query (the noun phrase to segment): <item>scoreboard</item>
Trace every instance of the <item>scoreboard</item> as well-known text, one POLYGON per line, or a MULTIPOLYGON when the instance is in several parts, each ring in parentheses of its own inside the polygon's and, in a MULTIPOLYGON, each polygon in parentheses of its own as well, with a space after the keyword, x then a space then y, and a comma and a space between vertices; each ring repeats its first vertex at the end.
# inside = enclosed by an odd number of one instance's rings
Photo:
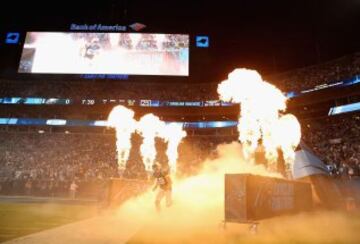
POLYGON ((62 74, 116 74, 139 75, 180 76, 189 76, 189 35, 183 34, 132 33, 113 33, 91 32, 27 32, 18 69, 19 73, 62 74))

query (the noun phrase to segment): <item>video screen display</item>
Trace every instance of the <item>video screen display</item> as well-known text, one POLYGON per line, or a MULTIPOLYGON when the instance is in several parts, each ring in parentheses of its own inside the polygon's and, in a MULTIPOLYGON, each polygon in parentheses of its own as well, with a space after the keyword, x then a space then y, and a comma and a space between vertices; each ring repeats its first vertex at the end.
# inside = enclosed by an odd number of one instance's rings
POLYGON ((189 70, 189 35, 175 34, 123 33, 96 33, 46 32, 28 32, 26 37, 18 70, 19 73, 74 74, 116 74, 149 75, 188 76, 189 70))

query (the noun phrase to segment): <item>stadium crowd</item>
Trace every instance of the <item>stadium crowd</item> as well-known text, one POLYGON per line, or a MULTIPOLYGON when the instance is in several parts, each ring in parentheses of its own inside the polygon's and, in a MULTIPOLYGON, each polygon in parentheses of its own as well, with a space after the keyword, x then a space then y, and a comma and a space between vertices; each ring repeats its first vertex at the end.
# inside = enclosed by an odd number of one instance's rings
MULTIPOLYGON (((10 132, 2 131, 0 135, 3 139, 0 143, 0 168, 0 194, 9 194, 47 196, 69 196, 74 197, 76 190, 76 196, 85 197, 94 197, 106 183, 109 178, 119 176, 117 168, 115 142, 114 134, 92 133, 49 133, 27 132, 10 132)), ((181 175, 190 175, 196 173, 199 168, 201 162, 215 152, 216 145, 230 139, 229 137, 202 136, 188 138, 182 143, 179 149, 179 170, 181 175)), ((142 138, 135 134, 132 139, 132 148, 123 177, 129 179, 146 179, 147 177, 139 151, 142 138)), ((166 146, 164 142, 158 141, 157 146, 158 150, 157 161, 166 163, 167 159, 164 154, 166 146)))
POLYGON ((96 82, 91 81, 85 82, 61 82, 51 81, 53 82, 44 81, 28 82, 24 86, 24 83, 7 80, 0 80, 0 97, 34 97, 57 98, 68 98, 77 100, 88 99, 143 99, 166 100, 182 101, 187 100, 193 101, 212 100, 216 99, 217 95, 216 90, 217 84, 191 84, 176 84, 172 83, 171 85, 162 83, 142 83, 120 82, 115 83, 111 82, 96 82))
POLYGON ((1 169, 0 174, 0 193, 5 194, 26 194, 62 196, 67 193, 72 182, 75 181, 85 195, 91 189, 84 189, 99 185, 108 178, 116 175, 115 142, 108 136, 100 134, 96 135, 86 134, 72 134, 46 133, 42 134, 36 133, 15 133, 1 132, 2 140, 0 144, 1 151, 0 160, 1 169))
MULTIPOLYGON (((73 81, 44 81, 40 80, 32 81, 19 81, 0 79, 0 97, 34 97, 82 99, 145 99, 168 100, 214 100, 218 99, 217 88, 217 83, 199 83, 187 84, 183 82, 168 83, 160 82, 155 83, 143 82, 117 81, 113 82, 89 81, 85 82, 73 81)), ((329 84, 348 79, 360 74, 360 53, 355 53, 350 55, 318 65, 311 66, 274 75, 264 76, 264 79, 274 84, 285 92, 306 90, 321 85, 325 83, 329 84)))
POLYGON ((328 166, 334 176, 345 178, 356 176, 360 176, 360 114, 351 115, 344 115, 346 116, 328 117, 311 121, 303 122, 303 140, 312 148, 316 155, 320 157, 328 166))
MULTIPOLYGON (((110 177, 118 176, 114 134, 98 133, 62 133, 14 132, 1 130, 0 153, 0 194, 22 194, 46 196, 64 196, 70 193, 71 197, 83 196, 81 197, 93 196, 94 192, 100 192, 102 187, 110 177)), ((78 99, 89 98, 155 99, 160 100, 211 100, 217 98, 216 90, 217 84, 183 84, 179 85, 169 84, 130 83, 126 82, 110 83, 93 82, 90 86, 86 83, 82 82, 69 83, 65 82, 36 82, 30 81, 24 82, 5 80, 0 80, 0 98, 12 96, 21 97, 53 97, 78 99)), ((303 141, 310 146, 313 150, 328 166, 334 176, 347 179, 360 175, 360 114, 354 114, 302 121, 302 127, 303 141)), ((356 53, 324 64, 305 68, 273 76, 265 77, 266 80, 272 81, 285 91, 306 89, 324 83, 334 82, 352 77, 360 73, 360 54, 356 53)), ((216 157, 216 148, 219 144, 235 140, 234 135, 226 136, 210 135, 199 135, 186 138, 179 148, 179 173, 185 175, 196 174, 204 159, 216 157)), ((133 138, 134 145, 130 155, 127 169, 124 173, 124 177, 132 179, 142 179, 147 177, 139 152, 140 138, 133 138)), ((158 161, 165 161, 160 152, 158 161)))
MULTIPOLYGON (((109 178, 118 176, 116 160, 115 138, 114 134, 94 133, 59 133, 13 132, 1 131, 0 135, 2 139, 0 143, 0 168, 0 194, 22 194, 44 196, 68 196, 75 197, 75 192, 77 197, 94 197, 95 192, 101 192, 101 188, 109 178)), ((333 176, 345 179, 360 176, 360 114, 351 115, 332 117, 302 122, 303 140, 328 166, 333 176)), ((216 146, 236 140, 235 135, 222 136, 210 135, 187 137, 180 146, 179 150, 178 171, 180 175, 185 176, 196 174, 201 167, 201 163, 208 158, 217 158, 216 146)), ((126 170, 122 176, 129 179, 143 179, 147 177, 139 152, 139 148, 142 140, 140 136, 133 136, 132 147, 126 170)), ((165 144, 161 141, 156 143, 158 150, 157 161, 165 162, 164 155, 165 144)))
POLYGON ((355 76, 360 74, 360 53, 355 53, 350 55, 349 55, 317 65, 302 68, 286 72, 265 77, 265 79, 273 83, 283 91, 288 91, 286 92, 294 91, 296 92, 309 89, 318 86, 325 84, 330 84, 349 79, 355 76))

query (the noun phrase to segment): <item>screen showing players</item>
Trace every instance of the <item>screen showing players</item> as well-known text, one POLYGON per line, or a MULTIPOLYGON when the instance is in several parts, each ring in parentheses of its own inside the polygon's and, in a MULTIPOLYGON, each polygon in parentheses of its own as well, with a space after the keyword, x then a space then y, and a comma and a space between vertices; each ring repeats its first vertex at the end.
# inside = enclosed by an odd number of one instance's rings
POLYGON ((18 70, 19 73, 92 74, 118 74, 188 76, 189 72, 189 36, 181 34, 118 33, 88 33, 52 32, 28 32, 26 37, 18 70))

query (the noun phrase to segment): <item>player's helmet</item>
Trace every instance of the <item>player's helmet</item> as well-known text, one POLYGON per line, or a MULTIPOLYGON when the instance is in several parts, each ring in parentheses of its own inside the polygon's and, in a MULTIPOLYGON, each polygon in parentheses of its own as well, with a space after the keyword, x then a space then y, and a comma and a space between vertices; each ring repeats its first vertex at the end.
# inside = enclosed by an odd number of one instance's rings
POLYGON ((159 170, 161 169, 161 165, 158 163, 154 163, 152 167, 154 171, 159 170))
POLYGON ((153 176, 156 177, 156 178, 161 176, 161 165, 158 163, 154 163, 152 167, 153 169, 153 176))

